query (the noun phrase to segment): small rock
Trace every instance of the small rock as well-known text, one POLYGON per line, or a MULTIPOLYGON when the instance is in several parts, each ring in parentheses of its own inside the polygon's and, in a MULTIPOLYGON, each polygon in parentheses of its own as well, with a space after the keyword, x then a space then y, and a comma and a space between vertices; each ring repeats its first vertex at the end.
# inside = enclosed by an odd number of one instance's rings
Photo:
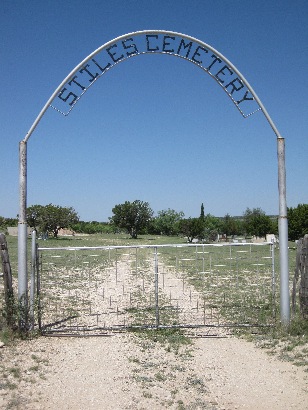
POLYGON ((211 400, 210 403, 211 404, 216 406, 217 404, 218 406, 218 402, 215 400, 211 400))
POLYGON ((0 348, 2 348, 6 345, 4 343, 0 341, 0 348))

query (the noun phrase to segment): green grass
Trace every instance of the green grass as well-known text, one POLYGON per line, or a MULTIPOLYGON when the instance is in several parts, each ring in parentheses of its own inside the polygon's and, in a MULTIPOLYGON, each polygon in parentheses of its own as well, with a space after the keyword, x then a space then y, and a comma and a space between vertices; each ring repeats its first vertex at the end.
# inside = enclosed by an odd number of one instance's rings
MULTIPOLYGON (((135 245, 152 245, 156 244, 160 245, 171 244, 181 244, 185 243, 184 238, 177 236, 171 237, 156 235, 139 235, 137 239, 132 239, 126 234, 93 234, 95 235, 64 237, 59 237, 56 239, 51 237, 47 240, 38 240, 39 247, 66 247, 89 246, 114 246, 121 245, 119 246, 128 245, 132 246, 135 245)), ((6 235, 13 276, 17 277, 17 256, 18 252, 17 237, 6 235)), ((294 273, 295 263, 296 245, 292 242, 289 242, 289 262, 290 272, 294 273)), ((28 241, 28 259, 31 260, 31 239, 29 236, 28 241)), ((278 251, 276 251, 275 260, 278 272, 279 269, 279 256, 278 251)))
MULTIPOLYGON (((145 235, 141 235, 136 239, 132 239, 126 234, 93 234, 95 235, 61 237, 55 238, 51 237, 47 240, 38 239, 39 247, 69 247, 88 246, 92 247, 96 246, 137 245, 151 244, 182 243, 184 238, 176 237, 169 237, 145 235)), ((17 269, 18 241, 17 237, 7 235, 6 237, 12 271, 13 276, 17 279, 17 269)), ((29 236, 28 241, 28 260, 31 261, 31 239, 29 236)))
POLYGON ((181 348, 190 346, 192 343, 191 339, 185 335, 185 331, 181 329, 168 328, 160 329, 150 329, 134 328, 130 328, 129 331, 131 332, 146 344, 146 342, 150 342, 159 343, 164 346, 167 352, 173 351, 176 354, 178 354, 181 348))
POLYGON ((308 372, 308 321, 297 315, 293 319, 288 327, 282 326, 278 323, 274 326, 270 328, 264 328, 255 333, 252 333, 246 330, 245 332, 237 332, 240 336, 252 341, 259 347, 263 349, 271 355, 276 355, 281 361, 288 361, 297 366, 303 367, 306 372, 308 372))

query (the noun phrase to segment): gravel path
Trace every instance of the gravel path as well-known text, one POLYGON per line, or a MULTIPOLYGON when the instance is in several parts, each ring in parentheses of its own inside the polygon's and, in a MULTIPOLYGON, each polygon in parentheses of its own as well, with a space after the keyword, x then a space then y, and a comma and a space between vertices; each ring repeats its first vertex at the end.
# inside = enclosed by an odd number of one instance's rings
POLYGON ((16 346, 0 350, 3 375, 0 393, 0 409, 62 409, 81 410, 90 408, 97 409, 196 409, 292 409, 303 410, 308 408, 307 379, 308 374, 289 363, 281 362, 258 349, 251 343, 231 337, 213 337, 195 338, 192 345, 182 345, 179 350, 155 341, 123 333, 109 336, 81 338, 69 338, 43 337, 30 341, 19 342, 16 346))

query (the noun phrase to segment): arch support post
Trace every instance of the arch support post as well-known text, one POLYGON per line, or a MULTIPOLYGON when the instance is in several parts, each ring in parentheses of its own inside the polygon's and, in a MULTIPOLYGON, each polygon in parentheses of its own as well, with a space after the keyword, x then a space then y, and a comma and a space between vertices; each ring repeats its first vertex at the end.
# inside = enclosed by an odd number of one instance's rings
POLYGON ((287 215, 286 192, 286 180, 285 157, 285 142, 284 138, 278 138, 277 141, 278 165, 278 177, 279 199, 279 218, 278 222, 279 234, 279 245, 280 267, 280 311, 281 323, 286 326, 290 323, 290 305, 289 282, 288 244, 288 224, 287 215))
POLYGON ((28 295, 28 284, 27 261, 27 223, 26 218, 27 196, 27 144, 25 141, 21 141, 19 145, 19 211, 18 234, 18 291, 19 321, 19 326, 21 331, 25 331, 27 327, 28 295))

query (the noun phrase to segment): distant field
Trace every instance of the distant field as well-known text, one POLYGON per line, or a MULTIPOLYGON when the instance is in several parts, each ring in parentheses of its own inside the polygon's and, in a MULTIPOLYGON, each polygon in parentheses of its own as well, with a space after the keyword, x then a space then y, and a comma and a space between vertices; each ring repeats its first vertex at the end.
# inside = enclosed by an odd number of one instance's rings
MULTIPOLYGON (((57 247, 106 246, 126 245, 165 244, 177 244, 186 243, 184 238, 176 236, 145 235, 141 235, 136 239, 131 239, 128 234, 96 234, 90 235, 60 237, 56 239, 51 237, 47 240, 38 240, 39 246, 42 247, 57 247)), ((7 236, 7 240, 11 265, 12 267, 13 276, 17 276, 17 237, 7 236)), ((296 244, 293 242, 289 242, 289 263, 290 281, 292 281, 295 267, 296 251, 296 244)), ((275 254, 275 260, 276 270, 278 273, 279 267, 279 251, 276 247, 275 254)), ((30 261, 31 243, 31 238, 28 238, 28 245, 29 259, 30 261)))

